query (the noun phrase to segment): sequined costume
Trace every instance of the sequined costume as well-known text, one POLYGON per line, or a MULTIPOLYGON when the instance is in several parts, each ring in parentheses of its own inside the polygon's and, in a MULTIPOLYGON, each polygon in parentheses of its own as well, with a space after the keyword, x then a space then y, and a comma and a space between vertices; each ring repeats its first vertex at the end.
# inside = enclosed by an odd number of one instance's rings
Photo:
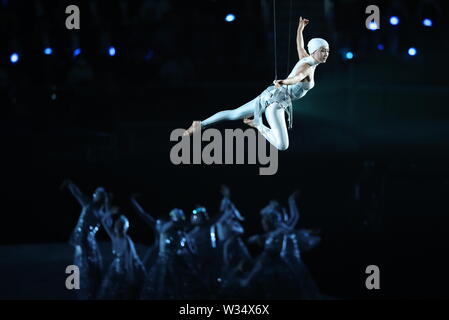
POLYGON ((310 240, 307 244, 309 249, 315 246, 319 239, 315 238, 306 232, 294 229, 299 217, 297 209, 294 203, 294 198, 289 198, 290 212, 290 217, 286 219, 285 209, 281 208, 277 202, 273 201, 261 211, 263 225, 267 234, 251 238, 253 242, 257 240, 263 242, 263 251, 257 260, 252 270, 242 278, 241 285, 244 287, 249 287, 258 288, 253 292, 259 292, 257 298, 270 299, 321 299, 319 291, 308 270, 301 259, 300 250, 300 238, 304 241, 310 240))
MULTIPOLYGON (((97 244, 96 238, 96 234, 99 229, 102 210, 105 204, 102 204, 85 196, 73 182, 69 182, 67 186, 72 194, 78 201, 82 207, 82 210, 76 226, 71 235, 69 243, 74 247, 74 265, 78 266, 80 273, 80 288, 77 292, 77 298, 82 300, 91 299, 95 299, 101 279, 103 268, 102 256, 97 244)), ((99 188, 96 192, 104 192, 103 188, 99 188)))
POLYGON ((220 213, 209 219, 204 207, 199 207, 194 210, 192 215, 193 221, 201 219, 202 223, 197 225, 190 231, 188 235, 197 250, 195 256, 196 264, 201 275, 205 280, 206 285, 204 288, 208 297, 213 298, 219 297, 221 288, 230 269, 237 265, 241 260, 251 260, 249 252, 241 237, 244 232, 243 227, 240 222, 245 220, 230 199, 229 194, 229 189, 223 187, 224 196, 220 206, 220 213), (198 218, 204 216, 208 218, 198 218))
POLYGON ((109 213, 106 213, 102 221, 104 227, 112 241, 113 260, 106 274, 104 275, 98 295, 99 299, 129 300, 139 298, 143 282, 146 276, 144 266, 137 253, 133 241, 126 233, 129 224, 127 219, 123 216, 120 217, 122 224, 126 230, 122 233, 117 232, 120 219, 117 223, 114 232, 110 227, 108 220, 109 213))
MULTIPOLYGON (((218 261, 220 265, 218 277, 219 283, 219 298, 232 298, 233 291, 238 283, 237 279, 240 273, 244 270, 247 265, 252 263, 252 257, 246 245, 242 239, 244 233, 244 229, 240 222, 245 220, 230 198, 229 188, 223 187, 223 198, 220 205, 220 209, 221 215, 216 225, 216 232, 218 241, 217 246, 220 250, 220 256, 218 261)), ((243 296, 243 291, 240 290, 243 296)))
POLYGON ((188 233, 188 237, 195 249, 194 259, 193 261, 203 281, 199 284, 203 287, 198 286, 198 290, 201 291, 204 296, 211 297, 215 297, 216 293, 217 281, 216 281, 219 274, 220 264, 219 265, 221 251, 217 246, 217 241, 215 228, 215 224, 220 215, 210 218, 205 208, 198 205, 192 212, 190 221, 191 221, 193 228, 188 233))
POLYGON ((185 216, 181 209, 173 209, 170 213, 170 221, 155 220, 149 213, 145 212, 136 199, 132 199, 133 204, 140 216, 148 223, 152 225, 158 236, 158 249, 156 259, 148 271, 141 295, 141 299, 157 300, 162 299, 178 299, 195 298, 196 285, 200 279, 194 263, 194 258, 195 250, 188 236, 184 230, 185 226, 185 216))
POLYGON ((230 266, 235 266, 243 260, 250 260, 251 258, 248 250, 241 237, 244 233, 244 229, 240 222, 245 220, 228 196, 224 196, 221 203, 220 208, 222 215, 217 222, 217 237, 222 247, 223 253, 222 252, 223 258, 222 264, 224 269, 230 266))

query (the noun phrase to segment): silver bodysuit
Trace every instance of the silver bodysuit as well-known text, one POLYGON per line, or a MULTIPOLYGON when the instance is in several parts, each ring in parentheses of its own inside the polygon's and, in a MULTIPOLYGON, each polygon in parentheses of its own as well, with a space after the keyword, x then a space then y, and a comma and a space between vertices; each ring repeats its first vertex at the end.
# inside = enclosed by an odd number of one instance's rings
MULTIPOLYGON (((301 82, 291 85, 283 85, 279 88, 275 88, 274 85, 267 88, 260 96, 260 102, 254 113, 254 121, 257 126, 262 120, 261 118, 262 114, 268 106, 274 103, 278 103, 286 112, 288 116, 288 128, 292 129, 293 117, 292 102, 300 99, 306 95, 308 91, 314 87, 314 81, 309 82, 301 82)), ((315 68, 318 63, 313 58, 309 56, 298 61, 292 71, 287 78, 292 78, 296 76, 297 69, 306 63, 315 68)))
MULTIPOLYGON (((283 110, 285 110, 288 116, 288 128, 292 127, 293 114, 292 109, 292 102, 304 97, 308 91, 314 87, 314 82, 301 82, 291 85, 283 85, 278 89, 273 85, 264 90, 260 95, 247 103, 235 109, 221 111, 206 119, 201 122, 201 126, 204 128, 221 121, 226 120, 236 120, 254 116, 254 125, 265 138, 278 149, 285 150, 288 146, 288 137, 285 127, 284 114, 283 110), (264 112, 270 124, 270 128, 262 124, 262 115, 264 112), (268 113, 266 111, 269 106, 272 106, 268 113)), ((310 56, 298 61, 289 76, 290 79, 295 76, 299 67, 305 64, 309 64, 314 69, 319 63, 310 56)))

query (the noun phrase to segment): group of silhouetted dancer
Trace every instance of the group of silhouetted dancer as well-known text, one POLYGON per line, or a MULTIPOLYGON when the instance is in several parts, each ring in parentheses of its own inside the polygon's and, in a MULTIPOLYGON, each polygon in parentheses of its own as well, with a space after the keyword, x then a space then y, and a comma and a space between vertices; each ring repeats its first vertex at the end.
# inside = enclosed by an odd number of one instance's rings
POLYGON ((300 218, 296 203, 297 191, 288 198, 288 210, 273 200, 260 211, 264 234, 252 236, 244 240, 243 217, 231 201, 228 187, 222 187, 222 197, 219 213, 210 217, 206 209, 201 206, 195 207, 188 220, 181 209, 172 209, 166 219, 156 219, 142 208, 135 195, 130 198, 137 213, 154 232, 154 242, 142 260, 139 256, 133 242, 128 234, 129 222, 111 202, 111 195, 102 187, 96 189, 92 197, 86 197, 70 179, 63 183, 83 207, 75 229, 70 237, 70 243, 74 248, 74 264, 80 269, 80 289, 76 291, 78 299, 147 299, 152 300, 193 299, 322 299, 321 294, 301 258, 301 253, 316 246, 321 238, 309 230, 295 228, 300 218), (102 226, 111 239, 113 259, 107 270, 103 268, 102 256, 96 240, 96 233, 102 226), (246 244, 260 245, 261 252, 258 256, 252 257, 246 244))

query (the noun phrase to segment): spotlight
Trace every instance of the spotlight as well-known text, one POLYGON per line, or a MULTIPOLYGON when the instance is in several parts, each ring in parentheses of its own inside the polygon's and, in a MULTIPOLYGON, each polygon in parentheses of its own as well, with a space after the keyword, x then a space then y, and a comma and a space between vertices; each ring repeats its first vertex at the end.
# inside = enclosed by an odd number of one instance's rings
POLYGON ((398 25, 400 20, 399 19, 397 16, 394 16, 390 17, 390 24, 395 26, 398 25))
POLYGON ((73 52, 73 56, 76 57, 81 54, 81 49, 79 48, 75 49, 73 52))
POLYGON ((372 21, 369 23, 369 29, 373 31, 379 29, 379 28, 376 22, 372 21))
POLYGON ((384 45, 382 44, 378 44, 377 47, 377 49, 381 51, 384 50, 384 45))
POLYGON ((414 56, 418 53, 417 52, 416 48, 412 47, 408 49, 408 53, 410 56, 414 56))
POLYGON ((226 22, 233 22, 235 19, 235 15, 233 14, 228 14, 225 19, 226 22))
POLYGON ((19 61, 19 54, 15 53, 13 53, 12 55, 11 53, 10 59, 11 63, 15 64, 16 63, 19 61))
POLYGON ((422 22, 423 26, 427 27, 431 27, 433 24, 431 19, 427 18, 424 18, 422 22))
POLYGON ((349 51, 345 53, 345 57, 348 61, 349 60, 353 59, 354 55, 351 51, 349 51))
POLYGON ((51 55, 53 52, 52 48, 48 47, 47 46, 44 50, 44 54, 47 55, 51 55))
POLYGON ((112 46, 111 46, 108 51, 110 56, 115 56, 116 52, 115 48, 112 46))

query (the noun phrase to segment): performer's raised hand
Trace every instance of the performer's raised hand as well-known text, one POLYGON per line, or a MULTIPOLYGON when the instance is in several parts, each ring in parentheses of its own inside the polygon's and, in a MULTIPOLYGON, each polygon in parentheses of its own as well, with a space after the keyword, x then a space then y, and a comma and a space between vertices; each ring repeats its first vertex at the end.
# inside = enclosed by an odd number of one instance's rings
POLYGON ((60 188, 61 190, 68 186, 68 185, 73 184, 73 181, 69 179, 64 179, 62 183, 61 184, 60 188))
POLYGON ((301 17, 300 16, 298 28, 300 28, 302 31, 305 27, 309 22, 309 20, 301 17))
POLYGON ((297 199, 299 197, 300 193, 300 191, 299 190, 295 190, 289 197, 289 200, 293 200, 293 201, 297 199))

